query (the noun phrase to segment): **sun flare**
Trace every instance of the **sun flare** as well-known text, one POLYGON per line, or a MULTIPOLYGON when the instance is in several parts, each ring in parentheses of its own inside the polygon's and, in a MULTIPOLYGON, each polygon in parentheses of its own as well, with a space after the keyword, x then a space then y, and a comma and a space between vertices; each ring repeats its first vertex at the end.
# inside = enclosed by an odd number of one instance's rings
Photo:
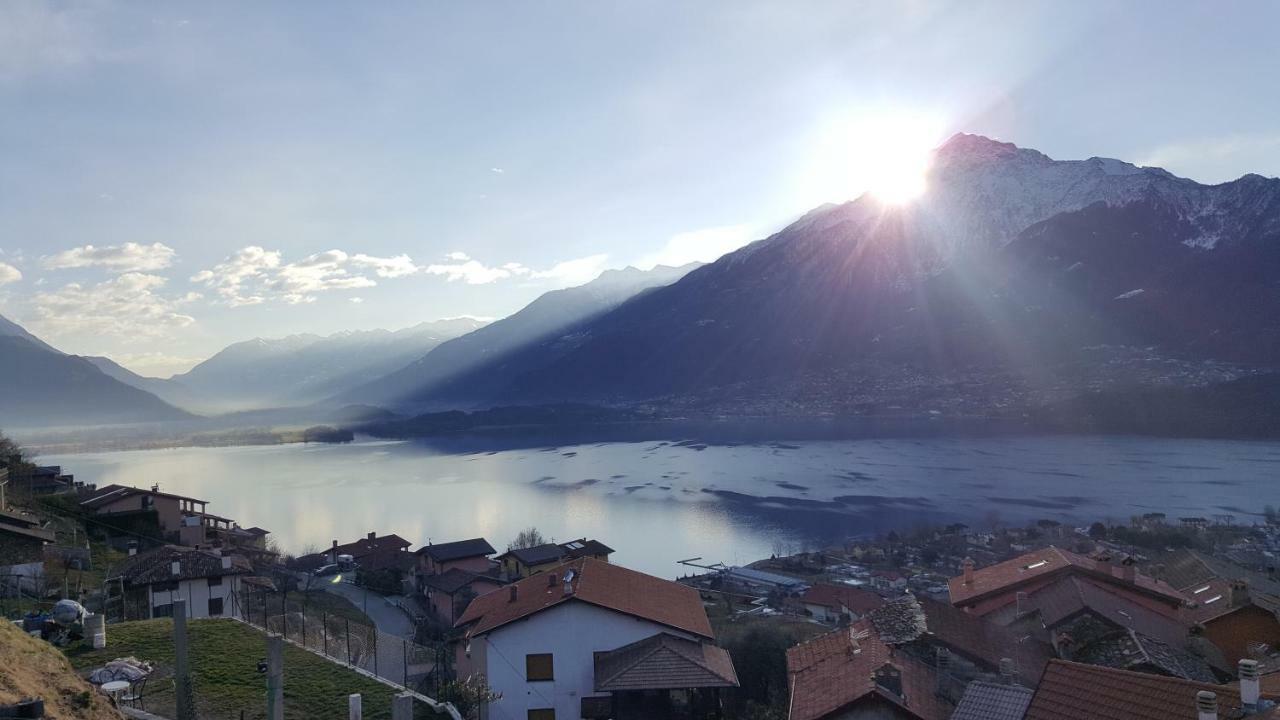
POLYGON ((801 180, 810 201, 843 202, 867 193, 883 204, 900 205, 916 199, 927 190, 928 171, 933 149, 941 142, 943 126, 936 118, 891 111, 865 111, 834 118, 824 123, 814 139, 814 154, 801 180))

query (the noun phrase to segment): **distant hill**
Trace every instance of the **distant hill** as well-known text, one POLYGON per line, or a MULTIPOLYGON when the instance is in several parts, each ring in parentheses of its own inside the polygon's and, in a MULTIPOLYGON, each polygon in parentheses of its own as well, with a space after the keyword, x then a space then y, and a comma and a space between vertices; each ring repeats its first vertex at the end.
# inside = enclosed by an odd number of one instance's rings
POLYGON ((0 335, 0 419, 6 427, 68 426, 113 424, 184 420, 193 416, 166 403, 155 396, 109 377, 86 359, 61 353, 16 334, 0 335))
POLYGON ((424 323, 399 331, 378 330, 343 332, 327 336, 303 334, 276 339, 257 338, 231 345, 187 372, 166 380, 125 376, 112 370, 122 380, 165 396, 186 407, 206 412, 235 412, 315 403, 345 388, 361 385, 405 366, 445 341, 484 326, 485 322, 468 317, 424 323))
POLYGON ((24 328, 0 315, 0 336, 16 337, 24 339, 42 349, 55 353, 62 353, 46 343, 42 340, 30 333, 24 328))
POLYGON ((1280 180, 1250 175, 1213 187, 1109 158, 1059 162, 1035 151, 972 135, 957 135, 935 152, 925 195, 907 206, 886 206, 868 195, 847 204, 820 207, 769 238, 756 242, 680 279, 507 353, 501 361, 416 394, 421 404, 657 403, 729 413, 868 413, 1009 414, 1088 390, 1146 384, 1193 387, 1217 383, 1280 364, 1280 180))
POLYGON ((632 267, 604 272, 596 279, 581 286, 548 292, 514 314, 470 333, 444 343, 401 369, 377 380, 336 395, 331 402, 385 405, 418 409, 425 405, 448 405, 450 400, 465 398, 468 393, 448 397, 445 388, 466 382, 465 378, 487 376, 490 372, 501 373, 505 358, 529 345, 557 337, 569 327, 605 313, 640 293, 672 283, 699 267, 701 263, 691 263, 680 267, 658 266, 646 272, 632 267))

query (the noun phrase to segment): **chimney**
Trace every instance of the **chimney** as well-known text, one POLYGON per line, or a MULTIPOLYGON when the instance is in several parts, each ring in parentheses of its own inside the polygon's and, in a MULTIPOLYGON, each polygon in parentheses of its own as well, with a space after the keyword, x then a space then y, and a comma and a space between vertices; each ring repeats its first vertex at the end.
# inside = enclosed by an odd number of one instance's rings
POLYGON ((1005 657, 999 660, 999 672, 1002 683, 1011 684, 1015 683, 1016 667, 1013 659, 1005 657))
POLYGON ((1095 569, 1100 572, 1109 576, 1112 574, 1111 556, 1107 552, 1102 552, 1095 557, 1095 569))
POLYGON ((518 597, 518 587, 515 583, 509 586, 509 602, 515 603, 518 597))
POLYGON ((1241 659, 1238 664, 1238 673, 1239 677, 1241 702, 1245 710, 1256 710, 1260 699, 1260 687, 1258 661, 1250 659, 1241 659))
POLYGON ((171 561, 171 575, 177 576, 181 574, 181 562, 177 560, 171 561))
POLYGON ((1055 644, 1057 652, 1060 658, 1067 660, 1072 660, 1074 639, 1069 634, 1065 633, 1060 633, 1056 638, 1055 644))
POLYGON ((966 557, 963 561, 962 565, 963 571, 963 583, 966 585, 971 585, 974 581, 974 572, 975 564, 972 558, 966 557))
POLYGON ((1229 590, 1230 607, 1240 607, 1249 603, 1250 599, 1248 584, 1245 580, 1240 579, 1232 581, 1229 590))
POLYGON ((935 692, 940 695, 946 691, 946 685, 950 675, 951 654, 949 649, 944 647, 938 647, 936 650, 937 677, 935 692))
POLYGON ((1016 611, 1016 616, 1020 616, 1027 612, 1027 594, 1021 590, 1015 593, 1016 611))
POLYGON ((893 696, 900 700, 904 700, 901 672, 896 667, 889 663, 885 663, 873 673, 873 680, 875 685, 888 692, 893 696))
POLYGON ((1210 691, 1199 691, 1196 696, 1196 700, 1197 716, 1198 720, 1218 720, 1218 703, 1216 694, 1210 691))
POLYGON ((558 578, 556 573, 550 573, 548 577, 548 587, 553 588, 556 586, 558 578))
POLYGON ((138 542, 135 540, 130 540, 127 547, 129 556, 135 556, 138 551, 138 542))
POLYGON ((228 570, 232 568, 232 557, 228 555, 223 555, 220 557, 221 563, 221 569, 228 570))
POLYGON ((151 486, 151 491, 154 493, 158 493, 160 490, 160 486, 157 482, 151 486))
POLYGON ((576 575, 575 571, 572 569, 567 569, 564 575, 564 595, 573 595, 573 589, 572 582, 576 575))
POLYGON ((370 542, 376 539, 376 531, 372 531, 367 534, 367 538, 370 542))

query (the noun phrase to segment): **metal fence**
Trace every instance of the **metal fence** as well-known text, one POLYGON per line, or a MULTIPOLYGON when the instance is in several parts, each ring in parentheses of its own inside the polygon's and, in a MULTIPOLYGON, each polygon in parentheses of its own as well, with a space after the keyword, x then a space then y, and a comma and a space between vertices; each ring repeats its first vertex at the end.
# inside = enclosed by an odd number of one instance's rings
POLYGON ((435 646, 421 645, 407 638, 380 631, 376 627, 313 608, 286 593, 251 590, 241 592, 237 598, 238 614, 244 621, 267 632, 279 634, 288 640, 340 663, 359 669, 388 682, 425 695, 437 696, 448 669, 446 650, 443 644, 435 646))

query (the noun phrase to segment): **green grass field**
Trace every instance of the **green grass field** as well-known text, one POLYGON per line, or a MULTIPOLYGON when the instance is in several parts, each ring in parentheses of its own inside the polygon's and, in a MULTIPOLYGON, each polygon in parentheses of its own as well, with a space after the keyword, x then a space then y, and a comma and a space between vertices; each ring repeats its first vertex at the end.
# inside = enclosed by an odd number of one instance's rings
MULTIPOLYGON (((266 635, 232 619, 189 620, 190 663, 198 717, 254 720, 265 717, 265 677, 257 672, 257 661, 266 656, 266 635)), ((287 643, 285 647, 285 717, 296 720, 347 717, 347 696, 352 693, 362 693, 365 718, 389 718, 393 689, 287 643)), ((170 717, 174 717, 174 694, 171 680, 174 660, 171 619, 161 619, 114 624, 107 627, 107 648, 100 650, 73 648, 66 653, 77 670, 90 670, 118 657, 131 656, 156 664, 158 671, 148 683, 146 710, 170 717)), ((430 717, 428 709, 417 702, 419 717, 430 717)))

